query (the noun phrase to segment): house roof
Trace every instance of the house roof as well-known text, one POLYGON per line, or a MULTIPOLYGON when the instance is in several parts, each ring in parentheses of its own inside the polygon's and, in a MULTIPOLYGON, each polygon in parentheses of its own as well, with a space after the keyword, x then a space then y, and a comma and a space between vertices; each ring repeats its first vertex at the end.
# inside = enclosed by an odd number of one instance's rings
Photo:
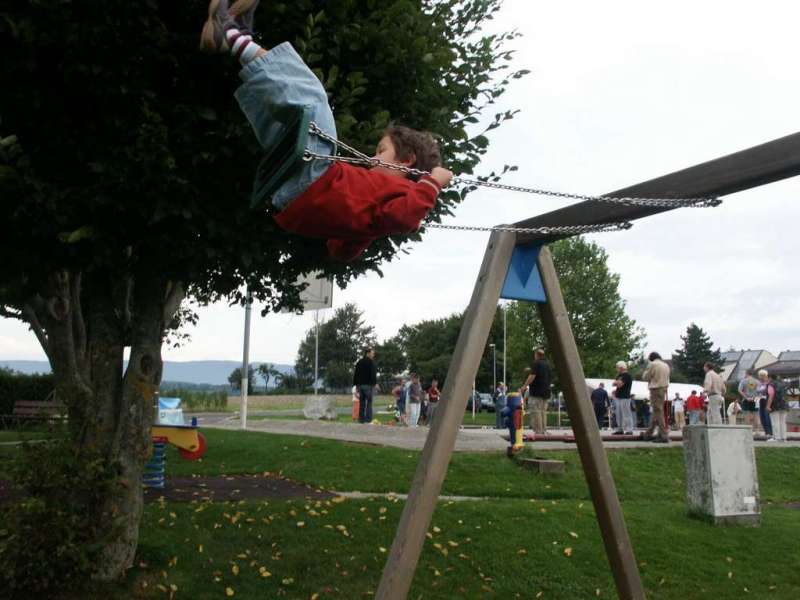
POLYGON ((795 377, 800 376, 800 360, 779 360, 779 361, 760 367, 768 371, 770 376, 791 377, 795 377))
POLYGON ((778 361, 800 361, 800 351, 791 351, 787 350, 780 353, 778 357, 778 361))
POLYGON ((731 379, 739 381, 745 377, 747 370, 752 369, 761 354, 764 350, 749 350, 743 351, 738 361, 736 366, 731 375, 731 379))
POLYGON ((740 358, 743 352, 741 351, 728 351, 726 352, 722 352, 721 355, 724 363, 736 363, 740 358))

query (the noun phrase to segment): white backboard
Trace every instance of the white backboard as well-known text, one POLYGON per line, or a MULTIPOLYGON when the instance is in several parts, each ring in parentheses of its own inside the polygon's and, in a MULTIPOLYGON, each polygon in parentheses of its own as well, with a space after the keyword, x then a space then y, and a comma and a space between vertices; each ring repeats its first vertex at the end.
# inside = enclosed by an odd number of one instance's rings
POLYGON ((319 278, 319 272, 314 272, 298 279, 297 283, 308 283, 307 287, 300 294, 301 300, 303 304, 304 310, 309 311, 318 310, 332 307, 333 281, 325 278, 319 278))

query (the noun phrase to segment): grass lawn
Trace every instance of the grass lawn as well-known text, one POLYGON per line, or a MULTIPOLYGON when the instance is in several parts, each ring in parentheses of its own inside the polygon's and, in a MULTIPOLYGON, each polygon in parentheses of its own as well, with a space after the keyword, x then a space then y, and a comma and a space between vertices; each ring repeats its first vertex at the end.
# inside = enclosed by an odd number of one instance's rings
MULTIPOLYGON (((103 598, 236 598, 369 599, 376 588, 404 503, 384 498, 349 500, 338 498, 332 501, 249 501, 202 503, 151 503, 145 506, 137 562, 124 585, 103 591, 103 598)), ((564 477, 534 475, 498 453, 455 454, 442 491, 447 494, 487 496, 487 501, 439 503, 409 599, 500 598, 616 598, 616 594, 576 451, 565 450, 545 453, 568 462, 564 477)), ((741 598, 797 599, 800 595, 799 545, 800 511, 786 507, 787 502, 800 500, 800 448, 766 448, 757 450, 763 512, 760 528, 720 528, 686 516, 683 458, 681 448, 608 451, 642 577, 650 599, 741 598)), ((171 451, 166 467, 169 475, 208 475, 273 472, 326 489, 407 492, 420 452, 315 439, 237 431, 207 430, 209 452, 201 462, 185 462, 171 451)))

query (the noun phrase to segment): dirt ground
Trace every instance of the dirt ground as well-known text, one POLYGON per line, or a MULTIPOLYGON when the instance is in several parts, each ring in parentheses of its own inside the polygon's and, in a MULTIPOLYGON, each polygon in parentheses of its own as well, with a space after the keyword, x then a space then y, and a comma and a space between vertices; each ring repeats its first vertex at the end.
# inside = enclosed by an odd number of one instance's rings
POLYGON ((317 500, 333 498, 335 494, 317 489, 308 485, 273 475, 238 475, 232 476, 197 477, 167 477, 164 489, 145 488, 145 501, 157 500, 162 497, 166 500, 179 502, 204 501, 220 501, 250 499, 284 499, 305 498, 317 500))
MULTIPOLYGON (((167 477, 165 489, 145 488, 144 493, 145 502, 156 501, 163 497, 167 501, 183 502, 200 501, 221 501, 249 499, 309 499, 320 500, 333 498, 335 494, 284 478, 274 475, 239 475, 233 476, 198 477, 167 477)), ((0 505, 18 499, 22 496, 10 481, 0 479, 0 505)))

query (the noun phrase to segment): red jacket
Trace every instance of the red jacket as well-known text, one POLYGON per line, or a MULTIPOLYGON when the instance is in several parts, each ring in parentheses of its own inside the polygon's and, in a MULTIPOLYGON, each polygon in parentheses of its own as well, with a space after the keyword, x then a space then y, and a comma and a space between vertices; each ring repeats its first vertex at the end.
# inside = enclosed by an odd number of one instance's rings
POLYGON ((343 163, 334 163, 324 174, 274 218, 283 229, 303 236, 327 239, 328 251, 334 259, 345 261, 356 259, 376 238, 408 233, 418 229, 422 220, 434 206, 441 187, 432 177, 424 176, 419 182, 343 163))
POLYGON ((703 410, 703 401, 701 397, 695 394, 690 394, 687 400, 686 407, 687 411, 699 410, 703 410))

